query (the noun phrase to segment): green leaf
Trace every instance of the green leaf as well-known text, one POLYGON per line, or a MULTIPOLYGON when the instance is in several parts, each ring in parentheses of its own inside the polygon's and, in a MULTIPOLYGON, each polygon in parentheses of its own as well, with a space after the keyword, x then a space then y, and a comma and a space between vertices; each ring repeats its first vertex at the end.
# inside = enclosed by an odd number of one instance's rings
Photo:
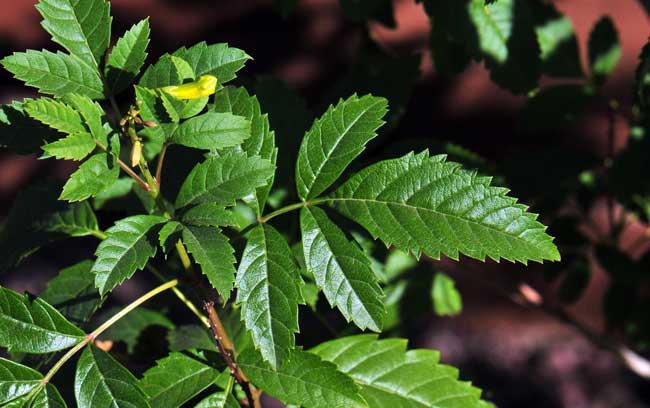
POLYGON ((95 149, 96 145, 92 137, 89 133, 84 132, 82 133, 75 133, 57 141, 47 144, 42 147, 45 152, 58 159, 65 159, 78 161, 83 159, 95 149))
POLYGON ((375 132, 383 123, 382 117, 387 113, 387 101, 383 98, 367 95, 360 98, 356 94, 345 100, 340 100, 336 106, 330 106, 323 116, 315 121, 312 127, 305 135, 299 153, 296 165, 296 184, 298 193, 301 199, 308 200, 316 197, 330 186, 341 174, 352 160, 358 156, 364 149, 367 142, 377 136, 375 132))
POLYGON ((97 309, 101 305, 102 301, 97 290, 94 285, 95 276, 91 271, 94 262, 87 260, 81 262, 60 271, 57 276, 48 281, 47 288, 41 293, 40 298, 55 307, 67 318, 76 324, 82 324, 88 321, 88 320, 97 309))
MULTIPOLYGON (((101 337, 103 339, 108 339, 116 342, 120 341, 126 343, 128 354, 133 354, 139 338, 142 332, 150 326, 159 326, 171 330, 176 326, 162 313, 154 310, 139 307, 129 313, 104 332, 101 337)), ((119 312, 120 308, 112 308, 102 313, 103 318, 99 319, 102 323, 112 316, 119 312)))
POLYGON ((77 57, 60 52, 54 53, 46 50, 40 51, 28 50, 24 52, 17 52, 4 58, 0 63, 18 79, 24 81, 26 85, 38 88, 41 93, 62 96, 68 93, 78 93, 94 99, 104 99, 103 84, 96 70, 77 57))
POLYGON ((323 360, 315 354, 303 351, 299 348, 291 352, 285 361, 276 371, 264 362, 257 352, 249 348, 242 353, 238 359, 238 363, 248 378, 258 387, 270 395, 285 403, 299 405, 305 408, 326 408, 339 407, 354 408, 369 407, 359 394, 359 390, 350 377, 337 370, 333 364, 323 360))
POLYGON ((543 72, 559 77, 584 77, 581 65, 579 49, 576 34, 570 19, 566 16, 557 11, 553 5, 540 2, 531 2, 532 11, 532 15, 534 19, 535 29, 541 52, 542 68, 543 72))
MULTIPOLYGON (((275 159, 277 152, 275 145, 275 133, 270 128, 268 115, 262 113, 260 105, 256 96, 250 96, 244 87, 238 88, 229 86, 215 94, 214 105, 210 108, 217 112, 231 113, 245 118, 250 121, 250 137, 245 139, 240 148, 250 156, 259 156, 270 161, 275 164, 275 159)), ((255 199, 256 203, 254 204, 258 215, 261 215, 272 184, 270 181, 266 186, 261 187, 257 189, 255 199)))
POLYGON ((302 281, 289 247, 283 236, 270 225, 265 224, 256 227, 249 233, 247 245, 242 256, 236 279, 237 294, 236 303, 241 305, 241 315, 246 327, 251 333, 254 344, 261 351, 263 358, 276 368, 289 356, 289 352, 295 345, 294 333, 298 332, 298 304, 302 302, 300 288, 302 281))
POLYGON ((99 408, 103 407, 112 408, 141 407, 146 408, 150 407, 145 395, 138 385, 138 380, 109 354, 95 347, 88 345, 78 360, 75 381, 75 397, 79 408, 99 408))
POLYGON ((358 335, 325 342, 310 351, 326 360, 332 362, 343 372, 351 376, 361 387, 361 394, 371 407, 410 408, 485 407, 485 403, 480 400, 481 391, 466 382, 458 380, 458 371, 452 367, 439 364, 439 353, 432 350, 420 349, 407 351, 407 341, 403 339, 393 339, 377 340, 377 335, 358 335))
POLYGON ((588 49, 588 54, 590 67, 594 82, 598 85, 602 85, 613 71, 621 57, 622 51, 617 31, 612 21, 608 16, 604 16, 597 22, 589 36, 588 49))
POLYGON ((448 276, 443 273, 439 272, 435 274, 431 290, 431 294, 435 313, 439 316, 454 316, 460 313, 462 309, 462 299, 460 294, 455 287, 455 282, 448 276))
POLYGON ((186 226, 182 232, 183 241, 195 260, 201 267, 202 273, 207 277, 211 284, 218 292, 224 300, 228 299, 233 286, 235 270, 234 264, 236 260, 233 254, 234 250, 230 244, 228 238, 221 233, 219 229, 214 227, 186 226))
POLYGON ((41 299, 37 298, 31 298, 27 295, 21 295, 11 290, 0 287, 0 347, 7 347, 9 351, 39 354, 62 350, 72 346, 82 340, 85 334, 78 328, 67 320, 53 307, 41 299))
POLYGON ((156 64, 149 66, 140 79, 139 86, 152 89, 173 85, 179 85, 186 79, 193 79, 196 74, 192 69, 188 62, 183 59, 165 54, 159 60, 156 64))
POLYGON ((213 337, 208 329, 203 326, 195 325, 184 325, 168 332, 167 337, 170 351, 182 351, 192 349, 208 350, 218 352, 218 350, 213 337))
POLYGON ((14 101, 10 104, 0 106, 0 146, 11 150, 19 154, 37 154, 41 152, 41 145, 56 140, 62 136, 62 134, 46 126, 30 117, 24 110, 24 104, 32 100, 25 98, 24 102, 14 101))
POLYGON ((459 252, 482 261, 486 256, 498 261, 502 258, 524 263, 528 261, 559 260, 560 256, 552 238, 545 233, 545 227, 536 220, 537 216, 526 211, 526 207, 507 195, 508 189, 490 186, 490 179, 462 169, 460 165, 445 161, 445 156, 429 157, 428 150, 416 155, 412 153, 397 159, 383 161, 370 166, 359 172, 340 187, 329 201, 341 212, 367 229, 376 238, 380 238, 385 244, 418 254, 422 252, 437 260, 442 253, 457 260, 459 252))
POLYGON ((83 124, 81 116, 71 107, 59 101, 48 98, 40 98, 38 99, 29 101, 24 104, 25 111, 33 118, 54 129, 67 134, 72 134, 85 133, 86 129, 83 124))
POLYGON ((175 245, 181 237, 181 233, 183 229, 183 225, 176 221, 169 221, 159 230, 159 240, 160 246, 166 256, 171 252, 175 245))
POLYGON ((99 153, 92 156, 79 167, 71 176, 64 186, 61 194, 60 199, 72 202, 77 201, 81 201, 93 196, 107 188, 115 182, 119 176, 119 167, 116 162, 116 158, 111 154, 99 153))
POLYGON ((212 367, 209 362, 197 355, 187 352, 172 352, 166 357, 157 361, 156 366, 147 370, 140 382, 140 386, 148 396, 148 400, 152 407, 178 407, 185 403, 211 385, 220 374, 219 370, 212 367))
POLYGON ((223 84, 235 78, 238 71, 243 67, 247 60, 252 59, 245 52, 237 48, 230 47, 225 43, 208 45, 204 42, 201 42, 188 49, 183 47, 174 52, 173 56, 181 58, 188 62, 197 78, 203 75, 212 75, 217 77, 219 83, 223 84))
POLYGON ((248 157, 243 153, 232 152, 216 157, 211 157, 194 167, 183 183, 176 199, 176 207, 180 208, 192 204, 198 204, 206 202, 214 202, 224 205, 233 205, 235 201, 253 193, 257 187, 265 185, 268 179, 273 175, 274 167, 272 163, 258 157, 248 157))
POLYGON ((68 94, 63 97, 64 101, 78 111, 85 122, 85 123, 93 138, 100 141, 105 145, 107 144, 107 129, 104 127, 102 118, 105 116, 105 112, 101 106, 86 96, 77 94, 68 94))
POLYGON ((203 203, 189 209, 182 215, 181 219, 184 224, 198 226, 214 226, 212 227, 228 226, 239 227, 238 221, 232 211, 226 209, 221 205, 215 203, 207 202, 208 203, 203 203))
POLYGON ((251 125, 250 121, 243 117, 225 113, 209 112, 204 114, 190 119, 182 123, 175 132, 172 138, 172 142, 193 148, 211 150, 218 150, 239 145, 251 135, 251 125))
POLYGON ((13 407, 20 408, 27 406, 42 408, 63 408, 67 406, 54 386, 49 384, 35 395, 33 401, 30 405, 25 405, 31 400, 30 393, 41 384, 43 375, 37 371, 28 367, 0 357, 0 405, 7 407, 13 407))
POLYGON ((232 394, 227 394, 224 392, 216 392, 200 401, 194 408, 240 408, 240 405, 232 394))
POLYGON ((139 73, 147 57, 147 49, 149 42, 150 28, 148 19, 144 19, 129 29, 117 42, 112 50, 105 69, 105 73, 109 88, 113 94, 115 94, 128 88, 139 73))
POLYGON ((361 329, 381 330, 384 316, 386 312, 382 301, 383 293, 371 268, 369 259, 357 245, 347 239, 343 231, 327 217, 324 211, 316 207, 306 207, 301 210, 300 217, 303 247, 307 269, 313 274, 318 287, 322 290, 332 307, 337 307, 348 321, 352 321, 361 329))
POLYGON ((491 78, 501 86, 516 93, 522 93, 527 92, 535 88, 540 75, 540 61, 539 48, 531 14, 527 0, 501 0, 488 3, 483 0, 471 0, 467 7, 471 22, 478 38, 478 52, 485 56, 487 65, 491 72, 491 78))
POLYGON ((103 63, 103 57, 109 45, 112 19, 110 15, 110 3, 103 0, 40 0, 36 8, 44 18, 42 25, 45 30, 52 35, 52 39, 91 66, 97 67, 103 63))
POLYGON ((157 242, 150 232, 153 227, 166 221, 165 217, 150 215, 135 215, 118 221, 106 231, 107 238, 100 243, 95 253, 97 258, 92 270, 95 275, 95 284, 102 296, 109 292, 116 286, 133 275, 135 271, 144 268, 149 258, 153 257, 156 252, 157 242))
POLYGON ((98 234, 97 218, 88 203, 68 203, 57 200, 61 187, 59 183, 37 183, 18 195, 0 231, 0 271, 4 271, 16 265, 30 254, 48 242, 67 237, 77 237, 98 234))

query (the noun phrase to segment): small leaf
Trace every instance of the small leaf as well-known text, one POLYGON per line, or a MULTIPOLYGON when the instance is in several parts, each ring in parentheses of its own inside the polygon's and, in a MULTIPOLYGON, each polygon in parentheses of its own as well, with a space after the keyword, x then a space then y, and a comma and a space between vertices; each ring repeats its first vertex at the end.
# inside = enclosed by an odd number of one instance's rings
POLYGON ((166 221, 166 218, 152 215, 135 215, 118 221, 106 231, 107 238, 101 242, 96 251, 97 259, 92 269, 95 276, 95 284, 102 296, 109 292, 116 286, 132 276, 136 270, 143 269, 149 259, 156 254, 156 241, 149 232, 153 227, 166 221))
POLYGON ((188 252, 191 253, 196 262, 201 266, 202 273, 207 277, 211 284, 218 292, 224 300, 228 299, 233 286, 235 270, 234 264, 236 260, 233 254, 234 250, 231 245, 227 237, 222 234, 218 228, 212 227, 186 226, 182 232, 183 241, 187 247, 188 252))
POLYGON ((617 64, 622 54, 621 46, 616 29, 610 17, 604 16, 597 22, 589 36, 588 51, 589 62, 594 81, 598 85, 602 85, 613 71, 617 64))
POLYGON ((138 385, 138 380, 109 354, 89 344, 85 349, 78 360, 75 381, 75 397, 79 408, 124 408, 141 407, 146 408, 150 407, 145 395, 138 385))
POLYGON ((102 301, 97 290, 94 285, 95 276, 91 271, 94 262, 87 260, 81 262, 60 271, 58 275, 48 281, 47 288, 41 293, 40 298, 57 308, 65 317, 77 324, 85 323, 97 309, 101 305, 102 301))
POLYGON ((250 136, 251 126, 250 121, 243 117, 225 113, 209 112, 204 114, 190 119, 182 123, 175 132, 172 138, 172 142, 182 145, 199 149, 214 150, 218 150, 238 145, 250 136))
POLYGON ((81 116, 71 107, 59 101, 48 98, 41 98, 24 103, 24 110, 33 118, 54 129, 67 134, 72 134, 85 133, 86 129, 83 124, 81 116))
POLYGON ((246 327, 251 333, 254 344, 261 351, 263 358, 276 368, 289 356, 289 352, 295 345, 294 333, 298 332, 298 304, 302 302, 300 288, 302 280, 293 259, 291 251, 283 236, 267 223, 256 227, 249 233, 247 243, 237 273, 236 286, 238 290, 236 303, 241 305, 241 315, 246 327))
POLYGON ((112 93, 115 94, 129 87, 135 78, 139 73, 147 57, 147 49, 149 42, 150 27, 148 19, 144 19, 129 29, 117 42, 112 50, 105 69, 107 81, 112 93))
POLYGON ((103 124, 102 119, 106 114, 102 107, 96 102, 94 102, 86 96, 77 94, 68 94, 63 97, 64 101, 78 111, 81 115, 93 138, 101 142, 105 145, 108 144, 107 139, 107 131, 103 124))
POLYGON ((239 49, 231 47, 224 43, 208 45, 204 42, 201 42, 188 49, 183 47, 174 52, 173 56, 181 58, 187 61, 193 70, 197 78, 203 75, 214 75, 222 85, 236 77, 236 72, 242 68, 248 59, 252 59, 245 52, 239 49))
POLYGON ((68 93, 78 93, 94 99, 104 99, 103 84, 96 70, 78 58, 61 52, 53 53, 46 50, 40 51, 28 50, 23 53, 14 53, 0 61, 4 67, 18 79, 24 81, 26 85, 38 88, 41 93, 62 96, 68 93))
POLYGON ((61 350, 71 347, 83 339, 85 335, 81 330, 68 321, 53 307, 39 298, 31 299, 26 295, 21 295, 11 290, 0 287, 0 347, 7 347, 9 351, 39 354, 61 350))
POLYGON ((140 79, 139 84, 142 87, 153 89, 174 85, 182 84, 185 79, 193 79, 196 74, 192 69, 188 62, 183 59, 165 54, 153 65, 149 66, 140 79))
POLYGON ((44 18, 42 25, 45 30, 52 35, 52 39, 80 58, 91 66, 96 67, 102 63, 104 54, 109 44, 112 19, 110 15, 110 3, 103 0, 40 0, 36 8, 44 18))
POLYGON ((452 367, 439 364, 439 353, 432 350, 420 349, 407 351, 407 341, 403 339, 393 339, 377 340, 377 335, 358 335, 325 342, 310 351, 326 360, 332 362, 343 372, 351 376, 361 387, 361 394, 372 408, 454 408, 458 407, 469 408, 484 408, 489 405, 480 400, 481 391, 466 382, 458 380, 458 371, 452 367))
MULTIPOLYGON (((129 313, 113 325, 101 335, 102 340, 108 339, 117 342, 124 342, 127 346, 127 353, 133 354, 141 334, 150 326, 159 326, 171 330, 176 326, 163 314, 154 310, 139 307, 129 313)), ((97 319, 102 323, 112 316, 119 312, 120 308, 111 308, 102 313, 103 318, 97 319)))
POLYGON ((274 167, 271 162, 255 157, 249 157, 245 154, 232 152, 216 157, 211 157, 194 167, 182 185, 176 200, 176 207, 180 208, 192 204, 198 204, 206 202, 214 202, 224 205, 233 205, 235 201, 253 193, 257 187, 264 185, 273 174, 274 167))
POLYGON ((169 331, 167 337, 170 351, 183 351, 191 349, 208 350, 218 352, 218 350, 213 337, 208 329, 203 326, 195 325, 185 325, 169 331))
POLYGON ((460 313, 462 309, 462 299, 460 294, 455 287, 455 282, 449 277, 443 273, 439 272, 435 274, 432 286, 431 293, 435 313, 439 316, 454 316, 460 313))
POLYGON ((382 117, 387 113, 387 101, 383 98, 367 95, 360 98, 354 95, 346 100, 340 100, 336 106, 331 106, 323 116, 315 121, 312 127, 305 135, 299 153, 296 165, 296 184, 300 198, 308 200, 316 197, 331 185, 340 175, 352 160, 358 156, 364 149, 367 142, 377 136, 375 132, 383 123, 382 117))
POLYGON ((37 154, 41 152, 41 145, 57 140, 63 135, 59 132, 54 130, 31 118, 24 109, 24 104, 32 100, 25 98, 24 102, 14 101, 10 104, 0 106, 0 146, 11 150, 19 154, 37 154))
POLYGON ((352 321, 361 329, 369 328, 374 331, 381 331, 383 319, 386 312, 382 301, 383 293, 371 268, 369 259, 358 246, 348 240, 345 235, 327 216, 323 210, 315 207, 305 208, 301 210, 300 218, 302 234, 303 248, 307 269, 313 274, 318 286, 323 292, 331 305, 339 309, 347 321, 352 321))
POLYGON ((531 2, 532 11, 532 15, 535 21, 535 29, 540 47, 542 64, 542 69, 544 72, 557 77, 584 77, 581 65, 579 48, 576 34, 570 19, 566 16, 557 11, 553 5, 540 2, 531 2))
POLYGON ((47 144, 42 147, 45 152, 58 159, 65 159, 78 161, 83 159, 95 149, 96 145, 92 137, 89 133, 84 132, 82 133, 75 133, 57 141, 47 144))
POLYGON ((210 202, 203 203, 191 208, 184 213, 181 218, 182 222, 187 225, 220 227, 221 226, 228 226, 239 227, 238 221, 232 211, 226 210, 223 206, 210 202))
POLYGON ((379 162, 364 169, 344 183, 335 193, 330 202, 345 215, 363 226, 376 238, 380 238, 384 243, 418 255, 422 252, 437 260, 442 252, 453 259, 457 259, 459 252, 482 261, 486 256, 495 260, 504 259, 525 263, 529 260, 540 262, 544 260, 560 260, 560 255, 550 236, 545 233, 545 227, 536 220, 537 216, 526 211, 526 207, 507 195, 506 188, 490 186, 490 179, 462 169, 460 165, 445 161, 445 156, 429 157, 428 150, 416 155, 410 153, 400 158, 379 162))
POLYGON ((166 256, 171 252, 174 246, 179 239, 181 239, 181 233, 183 229, 183 225, 176 221, 169 221, 159 230, 159 240, 160 246, 166 256))
POLYGON ((61 194, 60 199, 72 202, 77 201, 81 201, 93 196, 107 188, 115 182, 119 176, 119 167, 113 154, 99 153, 92 156, 79 167, 71 176, 64 186, 61 194))
POLYGON ((285 403, 299 405, 305 408, 331 408, 335 407, 358 408, 369 406, 359 394, 359 390, 350 377, 337 370, 335 365, 322 359, 316 355, 302 350, 298 348, 289 354, 284 362, 276 371, 264 362, 257 352, 249 348, 242 353, 238 359, 238 363, 248 378, 257 386, 270 395, 285 403))
POLYGON ((185 403, 211 385, 219 375, 219 371, 211 366, 209 362, 197 355, 189 352, 182 353, 178 352, 172 352, 166 357, 157 361, 155 366, 146 371, 139 383, 140 386, 148 396, 148 400, 152 407, 178 407, 185 403))

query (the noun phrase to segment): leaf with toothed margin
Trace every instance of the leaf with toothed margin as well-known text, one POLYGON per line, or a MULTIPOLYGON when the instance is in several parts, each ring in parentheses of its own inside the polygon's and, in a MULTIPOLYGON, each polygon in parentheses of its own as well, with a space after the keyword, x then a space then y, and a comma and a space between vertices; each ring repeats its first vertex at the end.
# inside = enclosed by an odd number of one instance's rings
POLYGON ((32 399, 30 395, 35 389, 42 385, 43 374, 31 368, 0 357, 0 405, 7 408, 23 408, 27 406, 42 408, 65 408, 66 404, 55 387, 51 384, 47 384, 45 388, 41 388, 39 392, 32 399), (28 401, 32 401, 30 405, 28 401))
POLYGON ((427 150, 417 155, 410 153, 400 158, 382 161, 362 170, 340 186, 328 201, 341 213, 360 224, 376 238, 381 239, 384 243, 418 255, 422 252, 435 259, 439 259, 441 253, 457 260, 459 253, 481 260, 488 257, 497 261, 503 259, 525 263, 530 260, 541 262, 545 260, 559 261, 560 255, 550 236, 545 232, 546 228, 536 220, 537 215, 527 212, 527 207, 507 195, 507 189, 490 185, 491 179, 463 169, 459 164, 447 161, 444 155, 430 157, 427 150))
POLYGON ((157 241, 150 231, 154 227, 168 220, 164 217, 152 215, 135 215, 117 221, 114 226, 106 230, 107 238, 99 244, 96 253, 97 259, 92 269, 95 276, 95 284, 102 296, 109 292, 116 286, 132 276, 136 270, 143 269, 148 260, 156 254, 157 241))
POLYGON ((236 303, 241 305, 241 316, 246 327, 250 332, 256 348, 260 350, 263 358, 276 368, 287 358, 295 343, 294 333, 298 332, 298 305, 303 302, 301 292, 302 279, 293 259, 291 251, 284 237, 269 224, 256 226, 247 236, 248 240, 237 273, 236 283, 237 291, 236 303))
POLYGON ((125 33, 117 42, 113 48, 109 57, 105 70, 107 81, 112 93, 117 93, 129 87, 134 79, 139 73, 144 63, 147 56, 147 48, 149 41, 150 28, 148 19, 144 19, 135 25, 125 33))
POLYGON ((323 292, 331 305, 339 309, 347 321, 352 321, 361 329, 369 329, 379 332, 382 327, 385 310, 383 302, 383 293, 371 268, 370 261, 363 251, 354 243, 348 240, 342 230, 330 220, 322 209, 315 207, 304 207, 300 214, 303 248, 307 270, 313 273, 317 285, 323 292))

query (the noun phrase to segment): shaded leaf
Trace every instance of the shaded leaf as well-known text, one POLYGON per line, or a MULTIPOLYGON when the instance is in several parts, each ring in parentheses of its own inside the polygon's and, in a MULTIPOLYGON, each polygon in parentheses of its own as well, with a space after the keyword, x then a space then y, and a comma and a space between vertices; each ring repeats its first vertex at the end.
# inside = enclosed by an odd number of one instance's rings
POLYGON ((200 349, 218 352, 218 350, 213 337, 209 330, 206 327, 197 325, 184 325, 168 332, 167 337, 170 351, 182 351, 190 349, 200 349))
POLYGON ((171 252, 175 245, 181 237, 181 233, 183 229, 183 225, 176 221, 169 221, 159 230, 159 240, 160 246, 166 256, 171 252))
POLYGON ((89 344, 85 349, 78 360, 74 387, 77 404, 79 408, 112 408, 141 407, 146 408, 150 406, 145 395, 138 385, 138 380, 109 354, 89 344))
POLYGON ((182 215, 181 219, 184 224, 199 226, 211 226, 215 227, 226 226, 230 226, 239 227, 238 221, 232 211, 225 209, 225 207, 216 203, 206 202, 193 207, 188 210, 182 215))
MULTIPOLYGON (((64 135, 46 126, 30 117, 25 111, 23 102, 14 101, 10 104, 0 106, 0 146, 11 150, 19 154, 37 154, 41 152, 41 145, 51 142, 64 135)), ((25 103, 32 99, 25 99, 25 103)))
POLYGON ((460 294, 455 287, 455 282, 449 277, 443 273, 437 272, 434 277, 431 293, 435 313, 439 316, 454 316, 460 313, 462 309, 462 299, 460 294))
POLYGON ((92 156, 79 167, 71 176, 64 186, 61 194, 60 199, 72 202, 77 201, 81 201, 93 196, 107 188, 115 182, 119 176, 119 167, 114 156, 106 153, 99 153, 92 156))
POLYGON ((68 321, 53 307, 40 298, 31 298, 27 295, 21 295, 11 290, 0 287, 0 347, 6 347, 13 352, 21 352, 39 354, 62 350, 73 346, 84 338, 85 333, 68 321))
POLYGON ((208 45, 203 41, 187 49, 183 47, 174 52, 173 56, 179 57, 187 61, 193 70, 196 77, 204 75, 212 75, 218 78, 219 83, 223 84, 235 78, 237 73, 251 57, 238 48, 230 47, 225 43, 221 43, 208 45))
POLYGON ((359 328, 380 331, 382 327, 385 311, 382 299, 383 293, 371 268, 369 259, 360 248, 348 240, 343 232, 327 216, 323 210, 315 207, 306 207, 301 210, 300 216, 302 235, 303 249, 307 268, 313 275, 318 286, 323 292, 331 305, 337 307, 348 321, 353 321, 359 328))
POLYGON ((33 118, 54 129, 67 134, 85 133, 86 131, 81 116, 71 107, 59 101, 48 98, 39 98, 39 99, 28 101, 23 105, 26 112, 33 118))
POLYGON ((582 77, 584 74, 581 65, 580 54, 576 34, 570 19, 566 16, 557 11, 553 5, 540 2, 531 2, 532 11, 532 15, 534 19, 535 29, 541 52, 542 68, 543 72, 553 76, 564 77, 582 77))
POLYGON ((143 269, 149 258, 153 257, 156 252, 157 243, 150 232, 153 227, 166 221, 166 218, 152 215, 135 215, 117 221, 114 226, 106 230, 107 238, 100 243, 95 253, 97 259, 92 269, 95 276, 95 284, 102 296, 109 292, 116 286, 132 276, 136 270, 143 269))
POLYGON ((437 260, 442 253, 457 260, 459 252, 482 261, 487 256, 498 261, 502 258, 525 263, 529 260, 559 260, 560 256, 552 238, 545 233, 545 227, 536 220, 537 215, 526 212, 526 207, 506 195, 507 189, 490 186, 490 179, 462 169, 457 163, 446 162, 444 156, 429 156, 428 150, 416 155, 412 153, 397 159, 383 161, 365 168, 342 185, 329 200, 338 210, 367 229, 374 237, 379 238, 387 245, 394 245, 400 249, 410 251, 418 255, 422 252, 437 260))
POLYGON ((610 17, 604 16, 597 22, 589 36, 588 51, 589 62, 594 82, 598 85, 602 85, 615 68, 622 54, 621 46, 616 29, 610 17))
MULTIPOLYGON (((119 341, 124 342, 127 346, 127 352, 132 355, 142 332, 150 326, 159 326, 171 330, 176 326, 161 312, 140 307, 128 313, 128 314, 114 324, 102 334, 101 338, 111 340, 116 342, 119 341)), ((120 311, 120 308, 112 308, 103 313, 104 318, 99 320, 103 322, 120 311)))
POLYGON ((241 305, 241 318, 250 332, 256 348, 260 350, 264 359, 277 368, 289 356, 289 352, 295 345, 294 333, 298 332, 298 304, 302 303, 300 287, 302 282, 290 249, 283 236, 267 223, 253 228, 247 237, 248 241, 240 262, 236 280, 237 294, 236 303, 241 305))

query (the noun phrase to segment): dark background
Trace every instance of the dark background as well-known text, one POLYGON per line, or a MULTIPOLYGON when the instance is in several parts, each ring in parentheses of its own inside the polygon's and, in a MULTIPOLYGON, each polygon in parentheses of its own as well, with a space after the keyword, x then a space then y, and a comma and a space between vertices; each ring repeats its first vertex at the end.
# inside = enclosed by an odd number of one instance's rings
MULTIPOLYGON (((524 308, 511 301, 513 291, 524 281, 548 294, 555 289, 544 282, 535 264, 526 269, 509 264, 479 263, 463 258, 459 264, 444 259, 429 269, 441 266, 457 281, 466 305, 462 314, 454 319, 431 316, 413 318, 408 324, 411 346, 441 349, 443 361, 461 367, 461 376, 484 388, 488 397, 502 407, 645 407, 650 399, 649 385, 625 369, 609 353, 597 349, 573 330, 537 309, 524 308)), ((274 9, 272 1, 162 0, 112 0, 114 38, 142 18, 150 16, 152 31, 149 61, 168 51, 204 40, 209 43, 224 42, 244 50, 254 58, 241 73, 247 81, 264 74, 279 77, 304 98, 317 116, 324 112, 323 96, 353 66, 365 29, 345 18, 336 0, 301 0, 297 9, 286 20, 274 9)), ((482 65, 471 65, 464 73, 453 78, 440 78, 434 73, 427 48, 429 24, 421 6, 411 0, 395 1, 397 29, 388 29, 377 23, 370 23, 371 36, 388 52, 407 56, 423 52, 420 73, 400 124, 387 136, 395 142, 417 138, 418 147, 448 140, 477 151, 496 164, 522 152, 533 152, 552 146, 573 147, 605 157, 608 120, 605 106, 595 104, 571 126, 561 131, 533 135, 522 131, 515 125, 517 113, 527 97, 516 97, 493 84, 482 65)), ((585 43, 592 26, 603 14, 611 16, 618 30, 624 52, 617 68, 605 86, 604 95, 620 100, 623 114, 631 106, 633 76, 639 52, 650 32, 650 21, 634 0, 557 0, 554 4, 571 18, 576 30, 584 62, 586 58, 585 43)), ((96 241, 83 239, 43 249, 17 270, 4 277, 2 284, 15 289, 39 293, 57 270, 92 254, 96 241)), ((39 25, 40 17, 31 0, 2 0, 0 15, 0 57, 25 48, 56 48, 39 25)), ((37 160, 31 156, 20 156, 0 153, 0 213, 5 216, 19 189, 42 177, 64 177, 75 169, 70 163, 37 160)), ((568 309, 575 318, 597 331, 602 329, 601 299, 608 277, 596 269, 582 299, 568 309)), ((4 71, 0 75, 0 102, 34 95, 4 71)), ((117 301, 127 301, 141 293, 142 276, 114 291, 117 301)), ((624 120, 617 120, 615 149, 625 146, 628 131, 624 120)), ((592 216, 597 225, 604 225, 603 203, 595 203, 592 216)), ((311 340, 308 331, 313 324, 302 330, 305 343, 311 340)), ((636 240, 632 226, 628 242, 636 240)), ((544 163, 552 169, 554 162, 544 163)))

